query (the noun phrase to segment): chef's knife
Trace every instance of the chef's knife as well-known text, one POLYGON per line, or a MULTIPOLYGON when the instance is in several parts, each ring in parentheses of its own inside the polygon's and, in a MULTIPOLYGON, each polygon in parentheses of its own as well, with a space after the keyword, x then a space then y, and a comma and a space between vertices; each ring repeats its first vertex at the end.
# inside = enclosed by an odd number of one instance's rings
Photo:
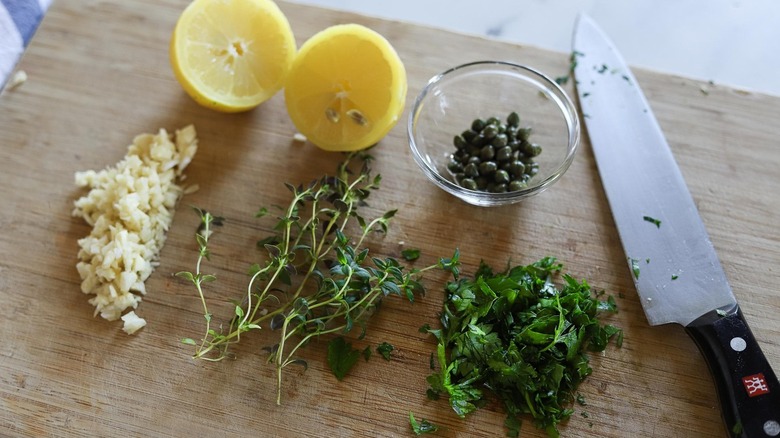
POLYGON ((780 383, 745 321, 679 169, 662 132, 635 78, 614 46, 590 17, 581 14, 574 30, 572 61, 581 110, 601 178, 642 306, 651 325, 680 323, 699 347, 714 377, 727 429, 732 436, 750 438, 780 436, 780 383))

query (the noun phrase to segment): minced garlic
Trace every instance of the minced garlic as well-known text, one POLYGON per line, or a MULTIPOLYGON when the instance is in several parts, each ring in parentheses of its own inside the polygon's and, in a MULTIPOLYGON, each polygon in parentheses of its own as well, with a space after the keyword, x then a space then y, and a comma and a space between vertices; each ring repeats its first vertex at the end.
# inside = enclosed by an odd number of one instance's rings
MULTIPOLYGON (((82 280, 81 289, 84 294, 96 295, 88 301, 95 307, 95 313, 107 320, 117 320, 127 308, 136 309, 146 291, 144 283, 153 271, 172 221, 176 203, 185 190, 176 183, 182 179, 183 171, 195 155, 197 148, 196 130, 191 125, 177 131, 173 137, 162 128, 157 135, 145 134, 137 136, 129 147, 127 155, 116 165, 97 172, 91 170, 76 173, 75 178, 77 186, 91 189, 86 195, 75 201, 74 216, 81 217, 93 227, 90 235, 79 240, 79 261, 76 266, 82 280)), ((147 323, 131 311, 123 318, 125 332, 132 333, 147 323)))

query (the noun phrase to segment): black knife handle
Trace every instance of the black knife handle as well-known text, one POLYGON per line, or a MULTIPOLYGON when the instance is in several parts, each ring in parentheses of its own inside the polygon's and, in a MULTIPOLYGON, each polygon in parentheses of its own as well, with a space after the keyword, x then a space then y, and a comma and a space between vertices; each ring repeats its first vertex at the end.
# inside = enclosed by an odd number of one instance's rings
POLYGON ((780 383, 747 324, 738 305, 730 309, 713 311, 699 318, 684 328, 686 332, 692 337, 705 358, 714 379, 722 408, 722 414, 730 436, 741 438, 755 438, 780 437, 780 383))

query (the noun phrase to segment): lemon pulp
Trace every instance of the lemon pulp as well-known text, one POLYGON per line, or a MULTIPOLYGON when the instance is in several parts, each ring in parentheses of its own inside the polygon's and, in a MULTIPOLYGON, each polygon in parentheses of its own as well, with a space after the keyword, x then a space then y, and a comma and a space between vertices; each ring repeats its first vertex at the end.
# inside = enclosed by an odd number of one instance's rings
POLYGON ((292 64, 285 86, 285 100, 288 112, 297 129, 313 143, 323 149, 333 151, 350 151, 364 149, 378 142, 395 126, 404 108, 407 88, 406 73, 402 62, 390 43, 378 33, 362 25, 348 24, 329 27, 313 36, 302 45, 292 64))
POLYGON ((201 105, 225 112, 235 112, 251 109, 270 98, 282 88, 295 55, 296 48, 293 34, 288 21, 276 4, 270 0, 194 0, 182 13, 178 20, 171 39, 170 58, 174 74, 186 92, 201 105))

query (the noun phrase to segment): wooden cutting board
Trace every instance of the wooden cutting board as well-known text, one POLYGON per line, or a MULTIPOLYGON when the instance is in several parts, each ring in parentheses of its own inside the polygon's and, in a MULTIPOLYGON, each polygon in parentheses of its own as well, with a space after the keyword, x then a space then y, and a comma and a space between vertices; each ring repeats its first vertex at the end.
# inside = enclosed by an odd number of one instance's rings
MULTIPOLYGON (((292 142, 294 131, 280 94, 251 113, 220 115, 195 105, 174 80, 168 63, 167 40, 186 0, 77 0, 54 3, 20 65, 29 81, 0 98, 0 309, 0 436, 410 436, 409 412, 443 426, 437 437, 503 437, 503 411, 496 402, 465 420, 458 419, 444 401, 428 401, 425 394, 432 340, 417 331, 425 322, 434 324, 442 302, 444 275, 428 275, 429 295, 412 305, 399 299, 388 300, 370 325, 366 339, 353 341, 360 348, 386 341, 397 347, 389 362, 377 357, 357 365, 343 382, 336 381, 324 363, 326 341, 312 343, 303 354, 310 364, 308 371, 292 370, 285 380, 282 406, 276 406, 274 372, 260 349, 271 340, 267 331, 247 337, 235 351, 237 360, 215 363, 191 360, 192 349, 179 339, 201 335, 203 317, 195 291, 172 273, 194 267, 196 252, 193 234, 199 220, 185 205, 198 205, 227 218, 215 239, 209 270, 220 278, 210 293, 218 301, 240 296, 248 266, 258 258, 255 242, 266 230, 252 216, 259 206, 286 203, 288 192, 280 182, 306 182, 334 169, 341 156, 292 142), (75 171, 102 168, 120 161, 135 134, 177 129, 191 123, 197 128, 201 147, 187 174, 201 189, 182 200, 157 269, 147 283, 148 294, 137 311, 150 323, 133 337, 122 333, 119 324, 93 317, 76 270, 77 239, 90 233, 87 224, 71 215, 73 201, 83 193, 72 183, 75 171)), ((542 195, 516 206, 488 209, 466 205, 429 184, 412 159, 401 122, 375 150, 375 171, 383 175, 383 187, 371 201, 376 211, 399 208, 389 234, 374 247, 378 255, 398 256, 401 246, 421 248, 425 264, 460 248, 464 271, 471 274, 482 258, 495 266, 531 262, 549 254, 559 258, 571 274, 617 296, 620 312, 608 321, 625 329, 625 343, 592 358, 594 372, 580 388, 587 401, 562 428, 563 437, 725 437, 713 383, 697 348, 679 326, 649 327, 641 310, 586 138, 566 177, 542 195)), ((775 370, 780 370, 779 228, 780 170, 780 99, 637 69, 636 75, 661 123, 747 318, 775 370)), ((356 22, 375 28, 395 45, 410 75, 407 108, 430 76, 462 62, 485 59, 512 60, 558 76, 568 72, 569 55, 411 25, 281 2, 299 43, 330 24, 356 22)), ((522 437, 545 437, 527 420, 523 425, 522 437)), ((227 304, 213 312, 225 319, 231 310, 227 304)))

